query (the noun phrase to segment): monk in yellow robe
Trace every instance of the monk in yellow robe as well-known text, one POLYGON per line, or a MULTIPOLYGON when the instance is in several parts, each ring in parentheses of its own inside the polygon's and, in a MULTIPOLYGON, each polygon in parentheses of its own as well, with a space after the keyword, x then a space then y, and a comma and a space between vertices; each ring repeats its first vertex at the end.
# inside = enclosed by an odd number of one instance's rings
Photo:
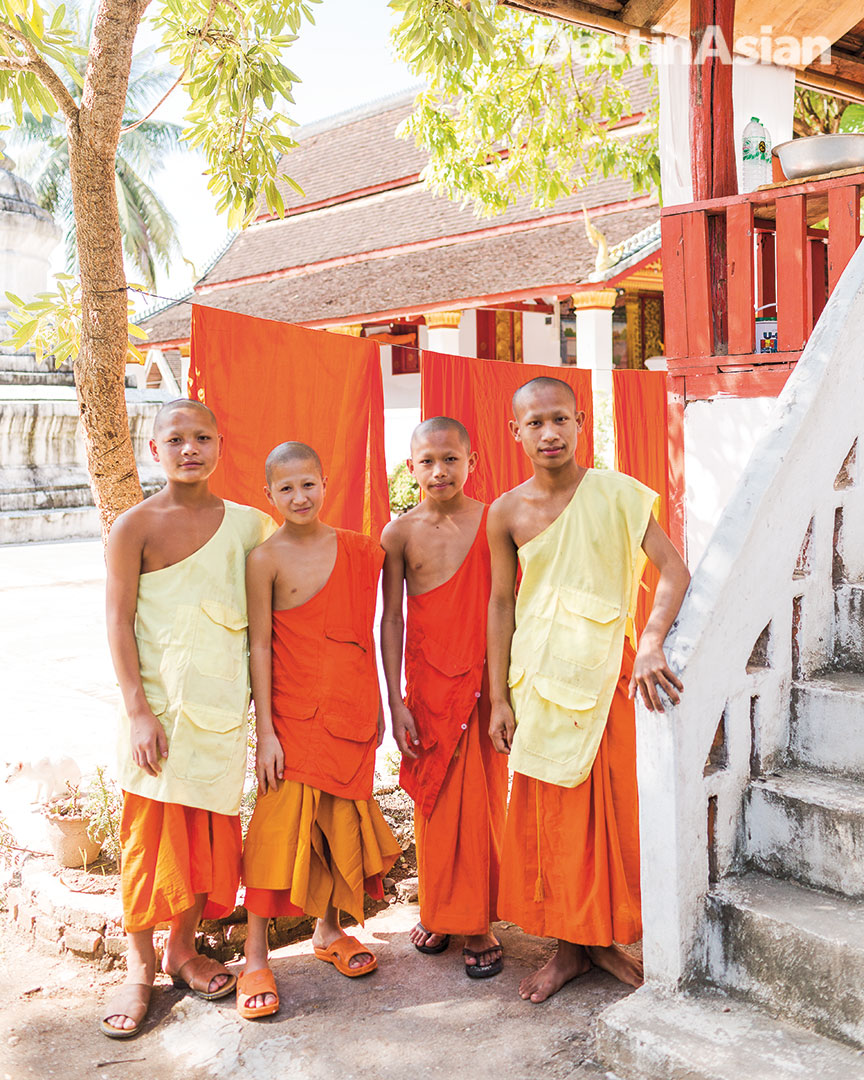
POLYGON ((662 644, 686 592, 690 574, 652 515, 658 496, 630 476, 578 466, 573 455, 584 414, 578 411, 572 389, 559 379, 540 377, 524 385, 514 394, 511 431, 532 462, 534 477, 497 499, 489 513, 492 584, 488 630, 493 742, 508 757, 513 779, 502 860, 499 913, 532 933, 558 938, 558 950, 548 963, 520 983, 522 998, 539 1003, 596 964, 632 986, 641 983, 641 963, 619 947, 641 938, 635 736, 632 696, 638 691, 649 709, 663 709, 660 689, 675 703, 683 686, 667 665, 662 644), (661 573, 653 609, 635 653, 624 641, 647 556, 661 573), (522 577, 516 597, 517 565, 522 577))
POLYGON ((312 940, 315 956, 351 978, 374 971, 378 959, 353 936, 344 934, 338 917, 341 910, 363 923, 365 893, 383 899, 382 877, 402 852, 372 795, 375 751, 384 732, 372 630, 383 551, 370 537, 326 525, 318 519, 327 485, 316 452, 305 444, 292 442, 275 447, 266 461, 267 494, 284 521, 279 530, 250 556, 247 567, 252 683, 256 712, 259 794, 246 839, 242 864, 248 927, 245 968, 238 984, 238 1012, 248 1020, 273 1014, 279 1007, 278 990, 268 962, 267 929, 271 916, 309 914, 317 918, 312 940))
POLYGON ((156 970, 152 930, 158 922, 170 921, 171 928, 163 959, 164 971, 209 1000, 231 993, 235 980, 223 965, 195 952, 195 931, 202 916, 217 917, 234 909, 239 878, 241 839, 239 813, 245 770, 249 690, 246 635, 245 556, 275 528, 272 519, 255 509, 224 501, 211 493, 207 484, 221 453, 222 439, 211 411, 200 403, 182 399, 163 406, 156 418, 150 451, 166 473, 166 488, 119 516, 106 544, 108 637, 125 710, 120 729, 119 779, 124 795, 120 837, 122 853, 121 887, 128 946, 126 983, 107 1005, 100 1029, 112 1039, 136 1035, 147 1012, 156 970))
POLYGON ((394 734, 403 756, 399 781, 415 802, 415 838, 419 877, 420 921, 410 935, 417 950, 426 953, 443 952, 453 934, 464 935, 465 974, 473 978, 491 977, 502 971, 502 950, 490 926, 497 917, 498 876, 507 792, 507 762, 495 752, 488 735, 489 713, 488 683, 485 671, 486 621, 490 584, 490 569, 486 527, 487 506, 465 495, 463 487, 477 460, 464 425, 446 416, 427 420, 413 432, 409 467, 426 497, 420 505, 387 525, 381 540, 385 550, 381 642, 394 734), (405 635, 406 698, 401 693, 403 631, 405 635), (407 588, 407 633, 403 625, 403 592, 407 588))

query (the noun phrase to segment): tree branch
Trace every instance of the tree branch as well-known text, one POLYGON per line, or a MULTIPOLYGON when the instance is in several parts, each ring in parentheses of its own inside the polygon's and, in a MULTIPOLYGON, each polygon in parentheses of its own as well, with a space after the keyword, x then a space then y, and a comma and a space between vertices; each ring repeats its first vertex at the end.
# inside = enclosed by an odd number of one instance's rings
POLYGON ((187 71, 184 69, 173 84, 163 96, 144 117, 131 124, 120 129, 121 134, 134 130, 151 118, 159 108, 182 81, 182 80, 187 71))
POLYGON ((76 122, 79 115, 79 108, 71 94, 57 73, 39 54, 27 36, 5 21, 0 21, 0 35, 21 45, 27 57, 16 63, 12 57, 7 60, 0 59, 0 67, 18 72, 29 71, 36 75, 51 94, 68 120, 76 122))

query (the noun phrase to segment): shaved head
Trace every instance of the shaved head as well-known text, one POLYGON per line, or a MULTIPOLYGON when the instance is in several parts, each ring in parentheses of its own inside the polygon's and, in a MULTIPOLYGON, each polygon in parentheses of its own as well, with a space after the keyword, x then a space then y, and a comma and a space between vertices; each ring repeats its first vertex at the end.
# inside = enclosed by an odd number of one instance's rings
POLYGON ((567 382, 553 377, 539 376, 520 386, 513 395, 511 404, 515 416, 524 407, 528 399, 536 391, 550 390, 554 389, 566 395, 573 406, 574 411, 578 411, 577 403, 573 389, 567 382))
POLYGON ((279 466, 296 462, 310 462, 323 478, 323 468, 317 452, 311 447, 304 443, 297 441, 286 441, 272 449, 265 462, 265 474, 268 485, 270 484, 273 470, 279 466))
POLYGON ((172 418, 174 414, 182 410, 192 411, 198 413, 200 418, 204 418, 218 430, 218 422, 214 413, 205 404, 191 399, 180 398, 165 403, 158 411, 154 419, 153 431, 154 435, 172 418))
POLYGON ((469 434, 464 425, 457 420, 444 416, 438 416, 426 420, 416 427, 411 437, 411 449, 426 436, 442 432, 449 432, 455 435, 462 444, 467 452, 471 453, 471 442, 469 434))

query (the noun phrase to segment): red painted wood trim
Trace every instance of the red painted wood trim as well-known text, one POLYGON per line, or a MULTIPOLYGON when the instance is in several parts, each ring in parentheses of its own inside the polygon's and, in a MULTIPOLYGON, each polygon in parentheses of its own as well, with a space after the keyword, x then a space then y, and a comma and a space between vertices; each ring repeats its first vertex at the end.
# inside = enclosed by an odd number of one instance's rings
POLYGON ((812 322, 811 329, 815 326, 826 304, 829 293, 828 278, 828 249, 824 239, 815 240, 810 238, 808 242, 810 265, 811 299, 810 309, 812 322))
MULTIPOLYGON (((303 276, 343 266, 385 259, 400 255, 475 242, 496 237, 537 230, 581 220, 584 216, 581 210, 551 215, 538 219, 504 224, 464 233, 430 238, 420 241, 345 255, 300 265, 286 267, 264 273, 195 285, 195 294, 201 295, 227 288, 303 276)), ((593 218, 627 209, 643 208, 656 204, 656 196, 650 195, 590 209, 593 218)), ((281 223, 275 222, 269 227, 277 229, 281 223)))
POLYGON ((776 233, 773 231, 757 233, 757 306, 756 317, 776 317, 776 233))
POLYGON ((846 187, 832 189, 828 194, 829 212, 828 257, 829 292, 833 290, 860 242, 860 188, 857 184, 846 187))
MULTIPOLYGON (((726 42, 733 42, 735 0, 690 0, 691 65, 689 71, 689 110, 692 182, 694 198, 698 200, 713 199, 737 194, 737 181, 733 132, 732 65, 724 63, 719 55, 705 55, 701 63, 697 63, 697 52, 709 27, 716 27, 726 42)), ((708 49, 706 53, 714 54, 718 50, 708 49)))
POLYGON ((856 173, 824 180, 812 180, 782 188, 771 188, 727 197, 697 201, 662 208, 661 216, 676 216, 690 213, 695 211, 720 212, 726 207, 742 202, 751 202, 757 207, 773 204, 780 198, 801 194, 806 195, 823 194, 837 187, 847 187, 851 184, 864 184, 864 169, 860 174, 856 173))
POLYGON ((804 345, 810 328, 810 313, 809 262, 807 248, 805 195, 794 195, 777 198, 777 239, 778 267, 777 278, 778 350, 802 349, 804 345))
POLYGON ((670 538, 682 557, 686 559, 685 474, 684 465, 685 458, 684 431, 685 379, 667 375, 668 484, 668 521, 670 538))
POLYGON ((754 352, 754 280, 753 211, 752 204, 739 204, 729 208, 726 217, 727 245, 728 321, 728 350, 730 354, 749 353, 754 352))
MULTIPOLYGON (((419 182, 420 174, 416 173, 403 177, 397 178, 332 196, 328 198, 292 207, 286 207, 285 217, 291 217, 372 195, 413 185, 419 182)), ((255 223, 268 220, 278 220, 278 216, 268 212, 259 215, 254 219, 255 223)))
POLYGON ((661 217, 661 241, 664 293, 664 349, 667 357, 688 356, 688 335, 685 287, 684 248, 684 217, 661 217))
POLYGON ((691 375, 685 378, 687 401, 708 400, 718 398, 737 398, 776 397, 783 388, 794 366, 783 364, 768 370, 691 375))
POLYGON ((190 337, 171 339, 161 341, 146 340, 140 347, 145 351, 149 349, 172 350, 190 346, 190 337))
POLYGON ((684 218, 684 249, 686 310, 689 356, 708 356, 714 354, 711 287, 709 264, 708 229, 707 214, 697 213, 684 218))

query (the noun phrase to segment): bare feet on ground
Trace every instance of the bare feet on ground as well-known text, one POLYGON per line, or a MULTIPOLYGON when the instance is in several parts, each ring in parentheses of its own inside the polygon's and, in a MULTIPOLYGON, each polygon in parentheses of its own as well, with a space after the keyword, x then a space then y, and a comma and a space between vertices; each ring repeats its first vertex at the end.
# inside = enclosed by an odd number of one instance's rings
POLYGON ((415 946, 419 946, 433 948, 440 944, 446 935, 432 932, 428 930, 418 922, 412 929, 409 934, 409 939, 415 946))
POLYGON ((643 965, 641 959, 631 956, 617 945, 613 944, 607 947, 593 946, 586 947, 588 956, 594 965, 608 972, 620 981, 631 986, 638 987, 644 983, 643 965))
POLYGON ((560 940, 556 952, 544 966, 521 981, 519 987, 519 993, 521 997, 534 1003, 540 1003, 556 993, 568 982, 587 973, 592 965, 585 947, 560 940))
MULTIPOLYGON (((312 939, 313 946, 326 949, 335 942, 338 938, 347 936, 339 926, 335 928, 325 924, 319 919, 316 924, 312 939)), ((350 958, 348 963, 350 968, 359 968, 374 960, 374 956, 367 952, 362 952, 350 958)))
POLYGON ((467 967, 478 963, 483 967, 487 967, 501 957, 503 953, 502 947, 490 929, 484 934, 465 937, 464 946, 473 952, 482 954, 477 957, 465 956, 464 961, 467 967))

